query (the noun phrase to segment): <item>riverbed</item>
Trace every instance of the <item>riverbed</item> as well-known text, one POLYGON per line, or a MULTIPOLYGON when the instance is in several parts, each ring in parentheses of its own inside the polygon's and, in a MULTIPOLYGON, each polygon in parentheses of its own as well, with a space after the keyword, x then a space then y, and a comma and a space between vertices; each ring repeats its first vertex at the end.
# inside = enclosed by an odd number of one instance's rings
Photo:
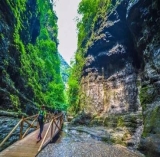
MULTIPOLYGON (((76 127, 69 127, 66 123, 59 135, 57 135, 53 142, 49 144, 39 153, 38 157, 144 157, 140 152, 132 150, 120 145, 114 145, 105 141, 102 141, 102 138, 95 133, 97 129, 96 127, 93 131, 89 128, 84 126, 81 128, 84 128, 84 133, 82 130, 77 131, 76 127), (90 129, 92 133, 86 132, 87 128, 88 130, 90 129), (93 134, 94 131, 94 136, 93 134)), ((99 131, 99 135, 103 133, 99 131)))

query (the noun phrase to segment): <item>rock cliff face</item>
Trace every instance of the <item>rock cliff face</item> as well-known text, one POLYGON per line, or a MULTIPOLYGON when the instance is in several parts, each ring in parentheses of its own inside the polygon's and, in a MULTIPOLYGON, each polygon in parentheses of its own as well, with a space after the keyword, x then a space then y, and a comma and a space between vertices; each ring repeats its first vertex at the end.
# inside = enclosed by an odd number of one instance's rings
POLYGON ((53 101, 63 101, 63 94, 56 95, 58 94, 55 91, 61 90, 59 93, 63 93, 64 88, 61 80, 60 71, 60 59, 58 58, 57 45, 58 45, 57 38, 57 18, 53 10, 53 7, 50 0, 45 1, 39 0, 14 1, 8 0, 2 0, 0 3, 0 110, 6 110, 26 113, 29 114, 33 114, 37 112, 37 106, 43 103, 49 106, 52 106, 53 101), (60 88, 56 87, 59 85, 62 87, 60 88), (59 88, 55 90, 52 88, 59 88), (53 86, 56 84, 57 86, 53 86))
MULTIPOLYGON (((52 101, 63 102, 63 92, 64 86, 62 83, 60 73, 60 60, 58 56, 57 47, 58 44, 57 39, 57 18, 53 10, 53 7, 50 0, 20 0, 16 1, 12 0, 1 0, 0 3, 0 127, 0 140, 1 142, 13 128, 21 117, 37 113, 37 108, 43 103, 48 106, 48 108, 54 107, 52 101)), ((0 149, 0 151, 15 141, 19 138, 19 127, 11 137, 0 149)))
MULTIPOLYGON (((22 103, 23 104, 28 104, 28 106, 33 106, 32 108, 34 112, 34 103, 31 101, 33 97, 33 91, 29 88, 25 88, 26 82, 25 78, 21 76, 20 71, 21 64, 20 61, 20 53, 17 49, 14 39, 15 25, 16 27, 17 22, 10 5, 8 4, 6 0, 2 0, 0 3, 0 56, 0 105, 0 109, 8 109, 12 110, 14 107, 11 99, 11 95, 16 95, 22 103), (24 93, 28 93, 27 95, 24 93)), ((39 24, 37 24, 35 30, 34 29, 34 24, 32 24, 36 21, 38 23, 38 19, 35 15, 34 19, 30 16, 27 17, 31 24, 27 24, 26 30, 21 30, 21 33, 23 32, 23 35, 21 34, 21 39, 27 43, 31 40, 30 39, 34 41, 37 36, 40 29, 40 28, 39 24), (35 33, 33 36, 33 32, 35 33)), ((28 1, 27 5, 26 6, 29 13, 29 11, 35 14, 36 12, 37 7, 33 5, 31 5, 35 7, 29 7, 31 4, 37 2, 34 0, 32 1, 28 1)), ((24 107, 23 105, 20 107, 24 107)), ((24 24, 25 27, 25 22, 24 24)))
MULTIPOLYGON (((160 141, 155 139, 160 138, 160 94, 160 35, 160 11, 159 13, 160 5, 158 0, 149 1, 143 0, 122 0, 117 5, 116 1, 112 1, 114 8, 107 15, 105 19, 100 19, 98 20, 95 32, 96 36, 93 43, 89 48, 86 55, 86 63, 83 69, 83 75, 81 81, 81 107, 84 111, 93 115, 98 115, 102 121, 102 125, 109 127, 126 127, 128 135, 119 140, 127 145, 133 145, 132 140, 139 129, 139 135, 143 132, 140 144, 140 148, 144 150, 151 148, 155 155, 159 155, 160 151, 158 146, 160 141), (142 126, 142 121, 144 125, 144 130, 141 129, 143 125, 142 126)), ((91 122, 95 124, 95 119, 91 122)), ((140 141, 140 135, 137 140, 140 141)))
POLYGON ((160 10, 159 12, 160 6, 160 2, 157 0, 151 2, 143 0, 138 0, 140 1, 131 2, 127 9, 127 21, 133 37, 134 42, 134 46, 138 53, 138 55, 142 57, 144 62, 141 69, 141 80, 140 99, 143 110, 143 116, 144 130, 142 136, 140 148, 148 150, 156 155, 156 153, 160 155, 160 151, 159 147, 160 143, 160 115, 159 117, 160 111, 160 10))

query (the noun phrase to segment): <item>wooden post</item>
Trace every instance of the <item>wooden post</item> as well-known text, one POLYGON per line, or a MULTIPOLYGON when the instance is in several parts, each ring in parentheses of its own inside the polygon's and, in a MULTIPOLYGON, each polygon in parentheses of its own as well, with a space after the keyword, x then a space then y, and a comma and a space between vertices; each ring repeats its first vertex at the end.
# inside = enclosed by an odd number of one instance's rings
POLYGON ((60 127, 61 125, 61 116, 60 118, 59 116, 58 121, 60 121, 60 127))
MULTIPOLYGON (((53 134, 55 134, 56 130, 56 125, 54 126, 54 130, 53 134)), ((53 121, 54 123, 54 120, 53 121)))
POLYGON ((24 118, 23 116, 22 119, 22 120, 20 124, 20 135, 19 139, 22 139, 23 131, 24 118))
POLYGON ((61 124, 61 128, 62 128, 64 120, 63 115, 62 117, 61 124))
MULTIPOLYGON (((55 123, 56 127, 55 128, 57 127, 60 131, 60 127, 57 125, 56 121, 52 121, 55 123)), ((57 119, 57 121, 58 121, 58 120, 57 119)))
POLYGON ((24 137, 33 125, 37 118, 37 116, 30 125, 26 131, 23 135, 22 138, 24 138, 24 137))
POLYGON ((51 141, 52 143, 53 131, 53 122, 52 120, 51 132, 51 141))
POLYGON ((62 128, 63 118, 63 114, 60 118, 60 128, 62 128))

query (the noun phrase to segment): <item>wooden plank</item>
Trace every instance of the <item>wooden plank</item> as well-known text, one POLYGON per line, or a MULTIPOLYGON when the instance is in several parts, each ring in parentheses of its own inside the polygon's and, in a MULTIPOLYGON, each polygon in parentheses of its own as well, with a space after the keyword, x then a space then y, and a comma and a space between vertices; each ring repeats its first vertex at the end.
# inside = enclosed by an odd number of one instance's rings
MULTIPOLYGON (((33 157, 37 155, 38 151, 39 148, 42 142, 42 139, 41 141, 37 143, 37 137, 39 133, 39 129, 31 133, 24 138, 16 142, 12 145, 7 148, 1 152, 0 153, 0 157, 33 157)), ((48 136, 47 134, 46 139, 44 143, 45 145, 49 142, 51 141, 51 128, 49 132, 48 130, 48 136)), ((42 133, 42 137, 44 137, 48 128, 50 123, 48 123, 44 125, 44 128, 42 133)), ((53 126, 53 130, 55 130, 56 131, 52 133, 53 137, 59 132, 59 129, 57 128, 55 124, 53 126)), ((56 120, 56 122, 59 128, 61 128, 60 124, 60 120, 56 120)))
POLYGON ((35 153, 29 153, 31 152, 25 153, 27 152, 19 153, 15 152, 11 152, 7 154, 4 154, 0 155, 2 157, 35 157, 35 153))

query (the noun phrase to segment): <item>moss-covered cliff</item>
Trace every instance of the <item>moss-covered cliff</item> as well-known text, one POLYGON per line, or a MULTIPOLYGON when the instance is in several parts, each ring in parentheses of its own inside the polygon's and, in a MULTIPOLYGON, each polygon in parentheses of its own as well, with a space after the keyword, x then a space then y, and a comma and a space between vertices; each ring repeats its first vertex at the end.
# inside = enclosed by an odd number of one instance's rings
POLYGON ((61 55, 60 53, 59 56, 61 64, 60 69, 62 77, 62 79, 65 85, 67 84, 69 76, 69 72, 70 66, 68 64, 61 55))
POLYGON ((2 0, 0 3, 0 71, 0 109, 3 110, 23 112, 30 114, 34 113, 37 107, 43 103, 48 106, 55 108, 64 108, 64 103, 65 99, 63 93, 64 87, 60 73, 60 61, 58 56, 57 47, 58 42, 57 41, 57 18, 53 10, 53 6, 49 0, 44 1, 42 0, 2 0))
POLYGON ((159 48, 160 50, 159 36, 160 38, 159 22, 160 18, 159 13, 160 5, 158 0, 149 1, 143 0, 104 0, 103 2, 98 0, 82 0, 79 6, 79 12, 82 16, 82 18, 77 25, 79 30, 78 41, 78 49, 76 54, 75 61, 69 81, 69 90, 71 110, 76 112, 81 111, 93 115, 89 124, 98 124, 103 125, 109 128, 120 129, 124 128, 127 130, 124 134, 123 138, 117 138, 118 143, 129 146, 134 145, 133 139, 137 136, 137 131, 139 136, 136 140, 140 145, 141 150, 144 150, 150 154, 157 156, 160 154, 160 150, 158 146, 160 144, 159 137, 160 133, 159 118, 160 104, 159 106, 160 94, 159 96, 160 66, 159 61, 160 57, 159 48), (144 130, 141 129, 144 123, 144 130), (143 138, 140 139, 141 133, 143 138))

